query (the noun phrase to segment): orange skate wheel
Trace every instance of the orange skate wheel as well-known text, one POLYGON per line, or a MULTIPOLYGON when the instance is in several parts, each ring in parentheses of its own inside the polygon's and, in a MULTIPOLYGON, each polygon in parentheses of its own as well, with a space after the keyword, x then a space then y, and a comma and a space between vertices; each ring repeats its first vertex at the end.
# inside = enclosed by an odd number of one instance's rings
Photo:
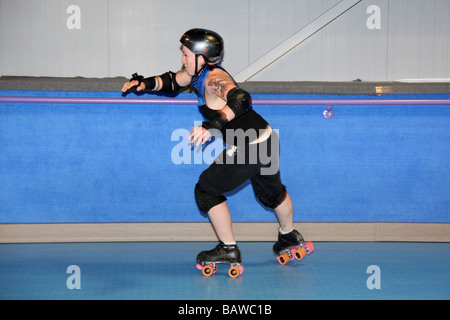
POLYGON ((304 251, 301 247, 300 249, 297 250, 295 254, 296 259, 298 260, 302 260, 306 255, 305 249, 304 251))
POLYGON ((288 254, 286 253, 284 253, 277 257, 278 260, 281 265, 284 265, 290 261, 290 258, 288 254))
POLYGON ((234 278, 238 277, 241 273, 239 267, 240 266, 234 266, 229 269, 228 273, 231 278, 234 278))
POLYGON ((214 269, 212 265, 208 265, 206 266, 202 269, 202 271, 203 275, 207 277, 211 276, 214 272, 214 269))

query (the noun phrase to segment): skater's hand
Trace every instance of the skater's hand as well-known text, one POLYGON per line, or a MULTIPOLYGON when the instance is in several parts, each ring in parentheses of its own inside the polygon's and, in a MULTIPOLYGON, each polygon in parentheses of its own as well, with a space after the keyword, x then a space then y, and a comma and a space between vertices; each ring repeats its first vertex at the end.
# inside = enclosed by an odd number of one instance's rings
POLYGON ((122 88, 122 92, 127 92, 134 87, 136 87, 136 91, 138 92, 144 90, 145 90, 146 86, 144 82, 141 82, 141 83, 138 87, 139 81, 135 80, 132 80, 132 81, 125 83, 122 88))
POLYGON ((205 144, 211 137, 211 133, 207 130, 201 126, 197 126, 192 129, 192 130, 188 138, 191 140, 191 144, 195 144, 197 146, 201 144, 205 144))

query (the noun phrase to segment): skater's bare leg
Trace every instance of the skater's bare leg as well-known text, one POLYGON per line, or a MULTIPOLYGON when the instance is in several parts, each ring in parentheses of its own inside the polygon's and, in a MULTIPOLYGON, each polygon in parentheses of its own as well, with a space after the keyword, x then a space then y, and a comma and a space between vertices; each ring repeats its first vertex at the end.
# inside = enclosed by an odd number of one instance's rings
MULTIPOLYGON (((293 217, 293 206, 292 201, 288 193, 283 202, 276 208, 274 210, 280 224, 280 231, 278 235, 278 241, 273 245, 273 250, 276 255, 281 254, 285 250, 291 248, 294 246, 303 246, 304 242, 303 236, 294 228, 293 217)), ((308 253, 310 253, 315 249, 309 245, 308 249, 308 253)))
POLYGON ((232 229, 232 225, 231 214, 226 201, 215 206, 208 211, 209 218, 219 240, 225 243, 235 243, 234 235, 232 229))
POLYGON ((293 215, 293 205, 292 200, 289 195, 290 194, 286 193, 286 196, 282 203, 277 207, 274 210, 280 225, 280 230, 283 232, 288 232, 293 230, 294 228, 293 215))
MULTIPOLYGON (((232 224, 231 215, 228 207, 227 202, 223 202, 210 209, 208 213, 211 223, 219 239, 225 243, 235 243, 234 235, 232 229, 232 224)), ((294 229, 293 214, 293 204, 288 192, 283 202, 277 207, 274 210, 280 225, 281 232, 288 232, 294 229)))

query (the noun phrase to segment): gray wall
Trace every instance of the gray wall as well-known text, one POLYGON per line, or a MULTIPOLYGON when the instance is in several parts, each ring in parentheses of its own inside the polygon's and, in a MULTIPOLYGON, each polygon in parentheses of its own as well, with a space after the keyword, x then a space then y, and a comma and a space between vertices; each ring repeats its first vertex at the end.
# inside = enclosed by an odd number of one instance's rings
POLYGON ((415 78, 450 78, 450 0, 444 0, 265 0, 186 0, 135 0, 131 1, 113 0, 0 0, 0 74, 17 76, 96 77, 128 76, 137 71, 146 75, 158 74, 170 70, 177 71, 181 66, 178 39, 185 30, 194 27, 205 27, 219 32, 225 38, 226 50, 223 64, 231 74, 238 75, 272 50, 280 50, 279 45, 295 34, 303 37, 297 46, 250 78, 251 81, 349 81, 359 78, 366 81, 386 81, 415 78), (330 18, 324 15, 344 4, 349 4, 349 9, 330 18), (76 4, 80 10, 79 16, 68 7, 76 4), (374 4, 380 9, 379 14, 370 10, 374 4), (311 27, 315 32, 307 32, 311 27))

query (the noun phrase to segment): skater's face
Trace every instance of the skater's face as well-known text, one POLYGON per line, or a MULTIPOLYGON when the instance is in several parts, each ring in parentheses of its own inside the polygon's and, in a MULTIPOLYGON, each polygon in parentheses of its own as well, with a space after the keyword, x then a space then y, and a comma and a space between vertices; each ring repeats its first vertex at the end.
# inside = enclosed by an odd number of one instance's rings
MULTIPOLYGON (((196 65, 195 58, 195 54, 189 49, 183 45, 181 48, 182 53, 182 57, 181 62, 182 63, 184 68, 188 75, 192 77, 195 76, 196 71, 195 69, 196 65)), ((205 62, 203 57, 199 55, 198 60, 198 62, 197 71, 201 69, 201 68, 205 62)))

